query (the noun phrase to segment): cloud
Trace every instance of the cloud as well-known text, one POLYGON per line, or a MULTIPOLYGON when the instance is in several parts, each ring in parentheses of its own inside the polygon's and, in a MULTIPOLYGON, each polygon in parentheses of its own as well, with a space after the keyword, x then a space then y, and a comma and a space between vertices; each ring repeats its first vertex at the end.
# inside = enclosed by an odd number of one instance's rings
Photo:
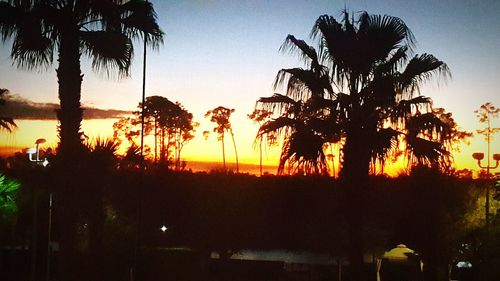
MULTIPOLYGON (((0 107, 0 114, 3 116, 7 116, 12 118, 15 120, 57 120, 56 111, 59 107, 59 104, 53 103, 42 103, 34 102, 16 95, 8 95, 4 97, 5 101, 4 105, 0 107)), ((83 119, 102 119, 119 118, 123 116, 131 114, 131 112, 129 111, 110 109, 101 109, 93 107, 87 107, 83 106, 84 112, 83 119)))

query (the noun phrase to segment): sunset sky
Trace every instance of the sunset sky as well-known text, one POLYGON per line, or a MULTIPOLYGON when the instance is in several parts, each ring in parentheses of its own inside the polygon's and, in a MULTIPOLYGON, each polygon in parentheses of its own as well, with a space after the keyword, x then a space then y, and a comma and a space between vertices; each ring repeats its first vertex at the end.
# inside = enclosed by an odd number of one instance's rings
MULTIPOLYGON (((213 128, 203 116, 206 111, 220 105, 236 109, 232 121, 241 162, 258 164, 258 153, 252 146, 257 128, 247 117, 259 97, 272 95, 272 81, 279 69, 302 66, 301 62, 296 56, 280 53, 278 50, 288 33, 316 45, 308 36, 316 19, 324 13, 340 18, 343 7, 353 12, 365 10, 374 14, 387 14, 402 18, 413 32, 417 40, 417 53, 430 53, 447 63, 452 73, 452 79, 446 83, 434 81, 424 88, 422 93, 433 98, 435 106, 442 107, 451 112, 462 129, 472 131, 482 127, 473 111, 487 100, 500 107, 500 0, 440 0, 402 1, 398 0, 322 1, 277 0, 273 1, 254 0, 246 1, 216 0, 157 0, 152 1, 157 12, 160 26, 166 34, 165 43, 158 52, 149 52, 147 74, 147 95, 160 95, 183 104, 201 124, 193 141, 183 151, 185 160, 221 161, 221 147, 214 135, 205 141, 201 132, 213 128)), ((89 61, 84 59, 82 69, 84 76, 82 91, 82 101, 84 106, 102 109, 135 110, 141 97, 142 48, 140 42, 136 42, 134 63, 131 77, 123 80, 109 79, 102 74, 92 73, 89 61)), ((33 72, 16 69, 9 58, 11 42, 0 45, 0 87, 31 101, 43 103, 58 103, 55 66, 45 71, 33 72)), ((17 120, 19 127, 12 136, 1 131, 0 144, 4 147, 30 147, 37 138, 46 138, 51 146, 57 145, 56 121, 17 120)), ((457 168, 477 168, 471 154, 476 151, 486 152, 486 144, 483 137, 476 137, 455 156, 457 168)), ((87 136, 111 135, 113 119, 85 121, 83 128, 87 136)), ((278 150, 268 152, 265 163, 271 165, 277 164, 278 150)), ((500 135, 492 142, 492 151, 500 154, 500 135)), ((234 159, 232 147, 228 145, 228 162, 234 159)), ((499 119, 493 121, 493 126, 500 127, 499 119)))

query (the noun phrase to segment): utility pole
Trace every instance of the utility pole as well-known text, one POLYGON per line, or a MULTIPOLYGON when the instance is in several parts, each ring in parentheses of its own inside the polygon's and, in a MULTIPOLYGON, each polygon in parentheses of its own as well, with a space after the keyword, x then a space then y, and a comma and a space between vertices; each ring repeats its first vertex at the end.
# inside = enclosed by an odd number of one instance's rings
MULTIPOLYGON (((140 167, 141 171, 141 180, 144 176, 145 165, 144 152, 144 143, 145 121, 144 111, 145 107, 146 89, 146 78, 147 56, 147 35, 145 31, 143 34, 143 72, 142 90, 141 105, 141 139, 140 143, 141 159, 140 167)), ((140 236, 142 209, 142 187, 137 185, 138 191, 137 221, 136 239, 134 247, 133 260, 133 264, 130 270, 130 280, 133 281, 138 280, 137 275, 137 269, 141 235, 140 236)), ((148 1, 146 0, 146 4, 148 1)))
MULTIPOLYGON (((482 134, 486 136, 487 146, 487 165, 485 166, 481 165, 481 162, 484 158, 484 153, 475 152, 472 156, 476 160, 479 167, 486 170, 486 176, 488 180, 492 178, 491 177, 490 170, 496 169, 498 167, 500 159, 500 154, 493 154, 493 160, 497 161, 492 167, 491 162, 491 136, 496 133, 500 131, 500 128, 491 128, 491 118, 494 117, 496 118, 500 112, 500 108, 497 108, 491 103, 488 102, 484 104, 477 110, 475 112, 481 123, 486 123, 486 128, 482 130, 477 130, 477 133, 482 134)), ((489 232, 490 214, 490 183, 488 183, 486 187, 485 213, 486 227, 486 231, 489 232)))

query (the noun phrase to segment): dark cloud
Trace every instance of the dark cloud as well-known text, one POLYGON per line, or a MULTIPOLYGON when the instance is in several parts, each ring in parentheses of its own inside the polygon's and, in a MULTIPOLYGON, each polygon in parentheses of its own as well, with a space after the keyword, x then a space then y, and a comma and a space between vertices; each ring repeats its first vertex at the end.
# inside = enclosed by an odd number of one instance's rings
MULTIPOLYGON (((39 103, 28 100, 18 96, 9 95, 5 97, 5 104, 0 109, 1 115, 10 117, 16 120, 56 120, 56 109, 59 108, 59 104, 53 103, 39 103)), ((101 119, 118 118, 132 113, 129 111, 117 110, 111 109, 105 110, 92 107, 84 107, 84 119, 101 119)))

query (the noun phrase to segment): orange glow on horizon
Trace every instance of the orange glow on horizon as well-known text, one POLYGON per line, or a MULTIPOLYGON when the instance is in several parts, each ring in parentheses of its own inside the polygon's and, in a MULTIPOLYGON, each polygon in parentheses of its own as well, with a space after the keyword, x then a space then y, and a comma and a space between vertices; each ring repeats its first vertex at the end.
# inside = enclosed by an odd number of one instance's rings
MULTIPOLYGON (((18 128, 14 133, 10 134, 3 132, 0 136, 0 154, 5 155, 13 154, 26 148, 33 147, 36 139, 44 138, 48 141, 41 148, 51 147, 55 148, 58 142, 57 133, 57 121, 25 120, 17 120, 18 128)), ((196 171, 218 169, 222 167, 222 152, 221 143, 217 140, 215 135, 210 135, 209 139, 205 140, 202 135, 203 130, 210 130, 213 126, 207 120, 199 118, 195 120, 201 123, 193 140, 185 146, 181 156, 182 160, 188 163, 187 168, 196 171)), ((254 146, 254 142, 257 126, 249 120, 235 118, 233 121, 241 171, 258 174, 259 160, 259 148, 254 146)), ((460 144, 460 152, 454 152, 454 168, 459 169, 469 169, 478 172, 477 162, 471 156, 473 152, 486 152, 486 144, 482 136, 476 136, 470 140, 470 145, 460 144)), ((100 137, 113 137, 112 125, 117 119, 105 119, 101 120, 83 120, 82 129, 90 140, 100 137)), ((279 159, 280 147, 264 148, 263 159, 264 171, 271 173, 276 173, 276 169, 279 159)), ((403 157, 392 163, 387 162, 383 172, 391 176, 396 176, 407 168, 403 157)), ((235 162, 233 145, 228 137, 226 144, 226 159, 229 169, 235 170, 235 162)), ((492 154, 500 152, 494 149, 499 148, 498 141, 494 138, 491 145, 492 154)), ((149 135, 146 139, 146 145, 153 147, 153 138, 149 135)), ((335 168, 338 176, 338 160, 335 156, 335 168)), ((327 161, 328 169, 331 174, 331 161, 327 161)), ((337 149, 332 152, 337 155, 337 149)), ((331 152, 327 149, 326 154, 331 152)))

